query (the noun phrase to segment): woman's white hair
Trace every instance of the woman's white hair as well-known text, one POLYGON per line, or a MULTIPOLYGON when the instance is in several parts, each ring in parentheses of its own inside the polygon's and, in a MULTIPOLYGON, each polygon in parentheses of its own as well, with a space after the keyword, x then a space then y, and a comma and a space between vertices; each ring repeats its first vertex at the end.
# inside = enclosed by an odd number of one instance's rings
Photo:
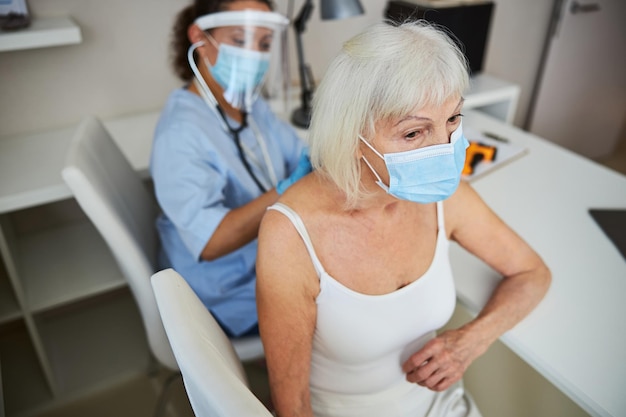
POLYGON ((441 105, 448 99, 461 96, 469 85, 467 59, 461 51, 443 29, 425 21, 414 21, 395 26, 387 23, 376 24, 344 43, 342 50, 329 66, 314 96, 312 116, 309 135, 311 161, 314 168, 331 179, 346 195, 348 208, 354 207, 360 198, 365 195, 360 186, 361 165, 358 159, 359 134, 366 138, 374 136, 376 121, 405 116, 415 109, 429 105, 441 105))

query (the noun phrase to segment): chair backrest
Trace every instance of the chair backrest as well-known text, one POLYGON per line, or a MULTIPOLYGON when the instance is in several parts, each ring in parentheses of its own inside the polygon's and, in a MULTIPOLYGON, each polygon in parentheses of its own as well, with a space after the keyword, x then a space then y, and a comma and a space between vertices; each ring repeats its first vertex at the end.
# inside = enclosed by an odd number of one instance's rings
POLYGON ((272 417, 272 415, 250 390, 242 364, 230 341, 212 315, 181 276, 172 269, 165 269, 153 275, 151 280, 161 317, 181 372, 190 402, 196 416, 201 417, 239 416, 237 417, 256 416, 272 417))
POLYGON ((155 228, 155 219, 158 212, 158 206, 143 182, 100 121, 94 117, 88 117, 81 122, 74 135, 62 173, 63 178, 83 210, 107 243, 123 274, 139 307, 151 351, 159 362, 170 369, 178 370, 175 359, 162 324, 152 289, 148 279, 156 270, 157 245, 158 241, 155 228))

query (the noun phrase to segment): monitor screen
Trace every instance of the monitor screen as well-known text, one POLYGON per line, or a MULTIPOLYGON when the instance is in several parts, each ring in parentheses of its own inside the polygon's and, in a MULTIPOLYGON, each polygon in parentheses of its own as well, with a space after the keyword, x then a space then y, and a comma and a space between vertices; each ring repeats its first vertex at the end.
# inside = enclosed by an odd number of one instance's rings
POLYGON ((385 17, 392 22, 396 24, 419 19, 424 19, 448 28, 457 39, 455 39, 467 57, 472 76, 482 71, 494 4, 490 1, 466 3, 419 0, 405 0, 403 1, 389 1, 386 8, 385 17))

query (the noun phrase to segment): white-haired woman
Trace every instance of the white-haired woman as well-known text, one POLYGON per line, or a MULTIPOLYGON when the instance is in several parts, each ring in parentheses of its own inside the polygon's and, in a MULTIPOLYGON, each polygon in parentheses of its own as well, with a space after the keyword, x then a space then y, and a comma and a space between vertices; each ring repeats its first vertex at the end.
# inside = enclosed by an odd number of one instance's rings
POLYGON ((469 185, 459 180, 467 144, 462 131, 462 95, 469 82, 465 57, 445 33, 421 21, 399 25, 379 24, 346 42, 339 56, 333 61, 316 93, 309 141, 314 172, 293 185, 264 216, 259 237, 257 296, 260 330, 265 348, 274 405, 279 416, 360 416, 472 416, 480 414, 464 391, 460 380, 467 367, 506 331, 528 314, 543 297, 550 283, 550 272, 539 256, 486 206, 469 185), (455 292, 448 255, 449 240, 454 240, 504 276, 480 315, 460 328, 435 335, 451 316, 455 306, 455 292))

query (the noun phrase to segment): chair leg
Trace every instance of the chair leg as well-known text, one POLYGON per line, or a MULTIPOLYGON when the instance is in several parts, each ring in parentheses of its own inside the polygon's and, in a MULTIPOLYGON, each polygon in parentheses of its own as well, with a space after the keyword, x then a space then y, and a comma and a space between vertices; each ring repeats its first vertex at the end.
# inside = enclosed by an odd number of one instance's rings
POLYGON ((179 378, 183 378, 180 372, 175 372, 168 376, 164 382, 157 400, 156 409, 155 407, 154 417, 161 417, 165 411, 168 399, 169 389, 174 381, 179 378))

